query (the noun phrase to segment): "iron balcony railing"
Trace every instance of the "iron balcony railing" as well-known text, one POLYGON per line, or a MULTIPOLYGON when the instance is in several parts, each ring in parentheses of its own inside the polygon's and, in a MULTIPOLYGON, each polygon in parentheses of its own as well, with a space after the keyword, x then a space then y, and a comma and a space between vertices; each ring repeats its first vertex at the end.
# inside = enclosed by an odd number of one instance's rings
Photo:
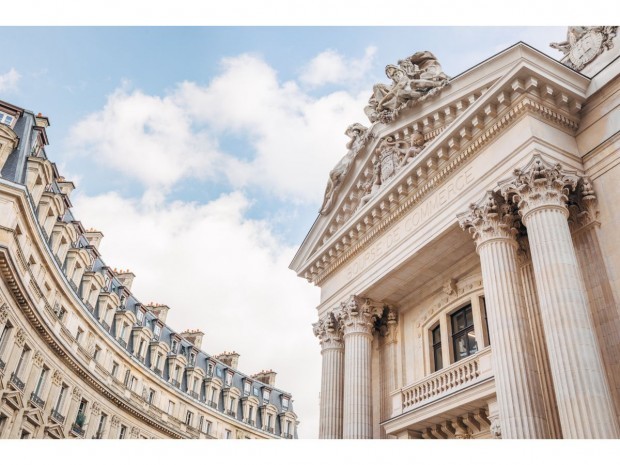
POLYGON ((6 363, 1 359, 0 360, 0 371, 4 371, 5 367, 6 367, 6 363))
POLYGON ((84 304, 91 313, 94 313, 94 307, 88 302, 84 302, 84 304))
POLYGON ((34 391, 31 395, 30 400, 34 405, 40 408, 44 408, 44 402, 34 391))
POLYGON ((54 409, 51 411, 50 418, 57 423, 62 424, 64 424, 66 418, 55 409, 54 409))
POLYGON ((266 430, 269 433, 274 434, 274 428, 270 427, 267 427, 266 430))
POLYGON ((190 391, 190 396, 197 400, 199 399, 199 394, 193 391, 190 391))
POLYGON ((14 373, 13 372, 10 378, 10 383, 14 385, 17 389, 23 392, 25 387, 25 383, 14 373))
POLYGON ((107 322, 103 321, 102 320, 101 324, 104 329, 108 332, 110 331, 110 326, 107 322))
POLYGON ((161 369, 160 369, 156 367, 152 370, 158 375, 161 376, 162 372, 161 369))
POLYGON ((69 283, 72 289, 77 293, 78 291, 78 286, 71 280, 69 280, 69 283))
POLYGON ((235 412, 231 410, 226 410, 225 413, 230 416, 234 418, 236 417, 236 412, 235 412))
POLYGON ((178 388, 180 388, 181 385, 179 381, 173 379, 171 382, 172 385, 178 388))
POLYGON ((124 348, 126 349, 127 347, 127 342, 121 339, 118 339, 119 344, 124 348))
POLYGON ((207 405, 215 409, 217 409, 217 405, 214 401, 210 400, 206 401, 207 405))
POLYGON ((73 423, 71 427, 71 432, 77 436, 82 437, 84 437, 85 431, 81 426, 76 423, 73 423))
POLYGON ((283 436, 287 439, 293 439, 293 435, 288 433, 283 436))

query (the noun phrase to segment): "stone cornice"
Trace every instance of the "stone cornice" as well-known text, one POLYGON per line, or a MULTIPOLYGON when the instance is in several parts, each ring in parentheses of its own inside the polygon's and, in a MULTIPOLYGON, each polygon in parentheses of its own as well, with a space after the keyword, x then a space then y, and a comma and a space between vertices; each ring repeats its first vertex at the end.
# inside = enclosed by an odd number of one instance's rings
POLYGON ((321 285, 327 277, 359 253, 375 238, 427 197, 464 164, 520 118, 527 114, 546 121, 571 134, 575 132, 579 125, 578 113, 584 98, 570 97, 529 74, 511 76, 487 98, 481 99, 430 143, 422 155, 398 175, 369 203, 350 217, 334 235, 309 258, 299 274, 316 285, 321 285), (484 114, 494 116, 484 119, 484 114))

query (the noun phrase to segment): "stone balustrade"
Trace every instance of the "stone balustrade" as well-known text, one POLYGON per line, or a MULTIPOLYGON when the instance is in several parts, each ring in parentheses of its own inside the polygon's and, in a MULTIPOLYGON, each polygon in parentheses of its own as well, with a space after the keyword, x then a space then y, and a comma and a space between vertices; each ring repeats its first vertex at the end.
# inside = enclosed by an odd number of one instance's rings
POLYGON ((491 347, 486 347, 477 353, 432 374, 399 391, 402 399, 402 412, 408 411, 476 383, 492 376, 491 372, 488 368, 490 367, 491 347))

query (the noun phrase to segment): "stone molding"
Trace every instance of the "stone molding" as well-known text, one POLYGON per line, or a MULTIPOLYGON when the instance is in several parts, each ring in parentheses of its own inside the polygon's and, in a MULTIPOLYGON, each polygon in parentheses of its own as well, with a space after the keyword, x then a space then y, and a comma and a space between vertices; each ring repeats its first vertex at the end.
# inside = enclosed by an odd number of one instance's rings
POLYGON ((516 246, 516 237, 518 232, 519 220, 516 212, 514 206, 504 201, 500 195, 492 191, 487 191, 483 199, 477 203, 472 203, 468 212, 457 215, 459 222, 461 228, 470 232, 478 248, 490 240, 507 240, 511 242, 516 246))
POLYGON ((42 367, 44 362, 43 354, 39 351, 37 350, 34 355, 33 360, 33 364, 38 367, 42 367))
POLYGON ((62 382, 62 374, 59 370, 55 370, 52 376, 52 381, 54 385, 60 386, 62 382))
POLYGON ((580 179, 576 172, 563 170, 561 163, 552 164, 544 160, 540 154, 535 154, 531 161, 522 169, 515 169, 513 178, 499 183, 501 193, 507 201, 516 204, 524 223, 526 223, 528 215, 539 208, 554 208, 561 209, 568 218, 568 210, 567 205, 569 193, 575 189, 580 179))
POLYGON ((8 307, 6 303, 2 303, 2 305, 0 307, 0 325, 4 325, 6 322, 8 318, 8 307))
MULTIPOLYGON (((357 203, 363 196, 363 184, 373 177, 372 159, 367 161, 368 165, 362 169, 362 178, 358 180, 352 192, 347 195, 352 201, 341 206, 301 272, 307 280, 319 285, 331 274, 357 255, 377 236, 430 195, 454 172, 524 114, 531 113, 573 134, 580 124, 578 115, 583 99, 568 95, 561 90, 544 82, 527 69, 494 91, 494 96, 485 94, 486 105, 471 113, 468 118, 460 119, 457 126, 451 124, 414 160, 403 170, 395 176, 357 213, 357 203)), ((477 107, 477 101, 471 107, 477 107)))

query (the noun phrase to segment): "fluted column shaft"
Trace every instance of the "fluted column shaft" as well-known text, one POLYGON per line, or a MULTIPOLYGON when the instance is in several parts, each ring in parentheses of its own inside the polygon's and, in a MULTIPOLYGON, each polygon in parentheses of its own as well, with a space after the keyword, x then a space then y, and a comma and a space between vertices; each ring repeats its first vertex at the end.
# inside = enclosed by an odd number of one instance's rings
POLYGON ((322 350, 322 369, 321 392, 320 421, 319 439, 338 439, 343 437, 342 426, 343 428, 343 382, 344 352, 342 347, 338 348, 327 348, 322 350))
POLYGON ((372 334, 368 332, 354 332, 345 333, 345 374, 344 381, 343 438, 348 439, 367 439, 372 438, 372 410, 371 387, 371 362, 372 334))
POLYGON ((514 240, 497 239, 483 242, 478 248, 481 262, 483 280, 488 311, 487 315, 493 340, 493 363, 500 416, 502 438, 548 438, 548 429, 544 411, 536 363, 531 350, 532 346, 529 324, 522 292, 516 257, 517 244, 514 240))
POLYGON ((618 306, 615 301, 597 235, 596 223, 592 222, 581 229, 573 238, 576 249, 578 261, 582 271, 592 311, 594 326, 601 349, 602 360, 608 376, 608 380, 615 407, 616 416, 620 418, 620 315, 618 306))
POLYGON ((461 227, 469 229, 475 239, 480 260, 493 350, 493 365, 502 438, 544 438, 549 436, 536 364, 532 351, 532 341, 521 283, 517 258, 516 223, 516 212, 495 193, 488 192, 482 201, 470 207, 470 212, 459 215, 461 227))
POLYGON ((551 165, 537 156, 522 170, 515 170, 515 178, 500 184, 503 194, 517 203, 523 222, 527 228, 542 317, 563 438, 618 438, 618 427, 587 300, 587 296, 580 272, 567 220, 568 210, 566 206, 568 193, 576 189, 581 180, 575 173, 564 171, 560 165, 551 165))
POLYGON ((344 345, 339 327, 334 315, 330 312, 314 325, 314 333, 321 341, 322 367, 320 411, 319 439, 339 439, 343 437, 343 391, 344 369, 344 345))
POLYGON ((536 360, 541 387, 542 397, 551 438, 557 439, 562 438, 560 422, 558 416, 557 405, 549 361, 549 357, 547 351, 536 286, 534 275, 533 266, 530 259, 521 265, 520 273, 524 291, 525 302, 529 319, 533 342, 533 350, 536 360))
POLYGON ((567 222, 568 210, 552 206, 533 210, 524 215, 523 220, 527 227, 540 302, 542 319, 545 330, 561 425, 564 438, 607 438, 618 437, 617 425, 613 413, 613 407, 586 299, 586 292, 580 274, 567 222))

